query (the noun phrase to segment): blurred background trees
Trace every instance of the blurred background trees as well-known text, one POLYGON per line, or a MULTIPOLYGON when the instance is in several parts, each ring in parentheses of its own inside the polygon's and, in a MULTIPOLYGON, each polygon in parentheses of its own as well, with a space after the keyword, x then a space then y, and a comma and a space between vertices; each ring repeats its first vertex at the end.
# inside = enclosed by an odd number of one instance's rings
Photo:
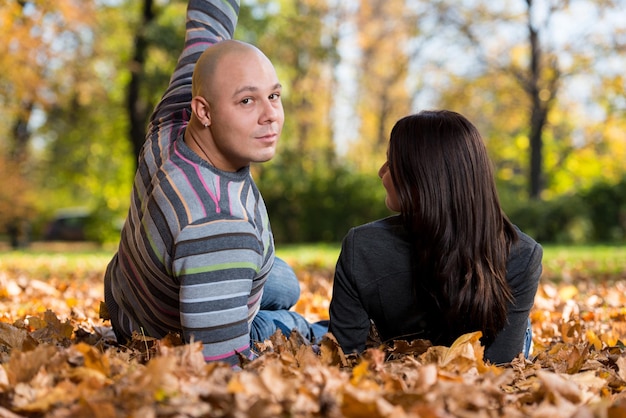
MULTIPOLYGON (((265 198, 278 242, 337 241, 354 225, 388 215, 377 171, 384 161, 388 135, 396 119, 425 108, 448 108, 464 114, 480 128, 491 152, 503 203, 511 219, 542 242, 622 242, 626 241, 626 89, 623 72, 626 62, 626 0, 510 0, 506 1, 402 0, 243 0, 236 37, 259 46, 273 61, 284 86, 285 128, 277 156, 269 163, 253 166, 255 176, 265 198)), ((87 238, 100 242, 116 242, 119 224, 125 216, 138 151, 142 143, 148 116, 167 83, 182 44, 185 5, 183 0, 106 1, 102 0, 60 0, 56 2, 5 0, 0 8, 0 113, 0 173, 4 180, 0 193, 0 218, 5 235, 24 243, 29 232, 34 240, 43 237, 46 223, 62 208, 80 207, 88 211, 87 238)))

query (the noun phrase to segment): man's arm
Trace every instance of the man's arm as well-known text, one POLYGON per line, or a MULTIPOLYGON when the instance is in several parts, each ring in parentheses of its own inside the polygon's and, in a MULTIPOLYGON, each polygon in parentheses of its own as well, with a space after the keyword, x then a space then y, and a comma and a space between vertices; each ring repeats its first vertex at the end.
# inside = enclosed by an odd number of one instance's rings
POLYGON ((214 44, 225 39, 232 39, 237 22, 240 5, 238 0, 190 0, 187 7, 185 44, 182 52, 179 57, 176 68, 170 80, 169 86, 153 113, 150 122, 149 136, 159 129, 160 124, 167 123, 186 123, 188 114, 182 111, 190 108, 191 97, 191 83, 193 70, 196 62, 204 50, 214 44))

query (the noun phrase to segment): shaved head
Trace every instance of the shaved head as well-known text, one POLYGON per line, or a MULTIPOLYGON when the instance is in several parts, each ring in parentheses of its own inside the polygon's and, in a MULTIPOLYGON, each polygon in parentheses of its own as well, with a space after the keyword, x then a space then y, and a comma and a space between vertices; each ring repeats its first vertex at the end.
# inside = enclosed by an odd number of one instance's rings
POLYGON ((206 49, 198 60, 194 69, 192 80, 192 96, 202 96, 209 99, 213 92, 213 80, 216 79, 216 75, 220 68, 220 64, 228 57, 235 56, 242 56, 248 54, 255 54, 269 62, 269 59, 259 49, 252 45, 247 43, 235 40, 224 40, 206 49))
POLYGON ((185 141, 192 150, 219 169, 234 172, 254 162, 263 162, 273 158, 284 122, 284 112, 281 100, 282 88, 273 64, 259 49, 247 43, 233 40, 224 40, 207 48, 200 56, 194 69, 192 80, 191 117, 185 133, 185 141))

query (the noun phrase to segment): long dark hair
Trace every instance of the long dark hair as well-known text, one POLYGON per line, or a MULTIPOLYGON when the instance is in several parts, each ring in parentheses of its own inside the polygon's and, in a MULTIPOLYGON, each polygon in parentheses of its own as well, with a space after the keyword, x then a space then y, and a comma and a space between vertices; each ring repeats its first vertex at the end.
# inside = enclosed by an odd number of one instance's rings
POLYGON ((401 118, 392 129, 388 153, 388 160, 392 179, 400 204, 402 218, 411 238, 416 289, 430 293, 430 304, 444 325, 437 338, 438 342, 448 344, 464 332, 483 331, 483 343, 489 344, 506 323, 508 305, 513 299, 506 278, 506 264, 511 245, 517 238, 515 229, 502 210, 498 198, 491 161, 479 132, 464 116, 451 111, 439 110, 422 112, 401 118))

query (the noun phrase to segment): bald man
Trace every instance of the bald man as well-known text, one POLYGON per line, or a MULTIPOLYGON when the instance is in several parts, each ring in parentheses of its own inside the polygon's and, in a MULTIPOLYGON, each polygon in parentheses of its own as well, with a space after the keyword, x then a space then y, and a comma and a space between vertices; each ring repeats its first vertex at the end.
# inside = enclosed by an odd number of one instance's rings
POLYGON ((160 338, 170 333, 179 333, 185 341, 202 341, 205 360, 238 364, 239 355, 253 359, 252 342, 267 339, 278 329, 287 335, 295 328, 307 339, 319 338, 325 330, 323 326, 312 325, 290 309, 299 299, 299 285, 293 270, 275 256, 273 237, 264 201, 250 173, 250 163, 268 161, 274 156, 284 121, 280 83, 270 60, 256 47, 232 39, 239 11, 237 0, 190 0, 187 11, 185 45, 167 90, 152 115, 135 178, 128 216, 122 231, 119 247, 105 274, 105 301, 118 342, 124 344, 134 333, 160 338))
POLYGON ((247 166, 252 162, 265 162, 273 157, 284 120, 284 115, 281 100, 281 85, 271 62, 260 50, 248 44, 232 40, 226 40, 206 50, 199 59, 193 76, 192 87, 193 97, 191 102, 192 114, 190 123, 184 135, 185 143, 194 151, 215 167, 226 171, 235 172, 247 166))

